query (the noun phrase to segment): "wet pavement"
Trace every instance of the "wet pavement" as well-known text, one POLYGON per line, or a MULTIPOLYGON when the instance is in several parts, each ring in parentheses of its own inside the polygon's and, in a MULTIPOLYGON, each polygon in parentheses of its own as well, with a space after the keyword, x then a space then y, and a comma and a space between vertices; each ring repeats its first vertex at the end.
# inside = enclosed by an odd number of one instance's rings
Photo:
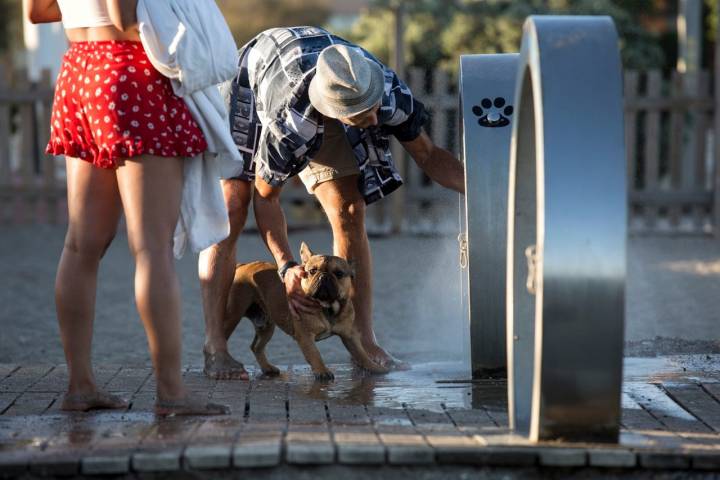
POLYGON ((427 469, 474 465, 492 469, 510 465, 529 475, 570 467, 603 472, 605 477, 649 478, 647 472, 655 469, 696 474, 720 469, 720 354, 626 359, 621 440, 619 445, 602 445, 548 442, 532 444, 508 431, 505 383, 500 380, 472 381, 460 362, 434 362, 414 364, 411 370, 370 377, 343 365, 332 365, 337 381, 327 384, 317 383, 305 365, 284 366, 278 378, 267 378, 253 371, 250 382, 210 380, 198 368, 187 368, 184 379, 193 392, 231 406, 232 414, 219 417, 156 418, 152 413, 155 385, 149 368, 101 365, 97 369, 98 382, 131 401, 126 412, 63 413, 58 406, 66 381, 66 368, 61 365, 18 366, 0 363, 0 476, 115 475, 131 477, 163 473, 233 472, 272 467, 289 475, 297 467, 311 465, 374 465, 387 469, 411 467, 427 469))
MULTIPOLYGON (((200 372, 203 329, 195 256, 189 254, 177 264, 183 295, 183 357, 186 381, 192 391, 232 407, 232 415, 215 418, 157 419, 152 413, 155 385, 151 375, 145 337, 132 298, 132 267, 124 234, 120 234, 106 255, 100 271, 93 359, 100 384, 132 401, 126 412, 67 414, 58 410, 67 379, 53 305, 53 280, 64 233, 62 226, 26 226, 0 230, 0 470, 0 476, 115 475, 120 477, 219 478, 251 475, 266 478, 362 478, 459 478, 477 475, 479 466, 506 478, 543 477, 550 469, 554 478, 594 472, 604 478, 656 478, 659 471, 671 478, 697 478, 720 471, 720 326, 720 242, 707 238, 633 238, 629 239, 625 374, 621 444, 614 446, 546 443, 531 445, 508 431, 504 381, 471 381, 461 360, 466 357, 467 325, 461 317, 457 244, 455 238, 401 236, 373 239, 376 329, 381 344, 414 366, 411 371, 364 377, 346 367, 347 353, 336 338, 318 344, 323 357, 335 369, 337 382, 327 385, 315 383, 295 343, 278 330, 267 348, 270 361, 283 366, 283 375, 273 380, 259 376, 248 346, 253 334, 249 322, 243 322, 231 340, 231 351, 251 368, 252 382, 219 382, 206 379, 200 372)), ((240 262, 268 258, 256 233, 246 233, 237 248, 240 262)), ((331 239, 328 231, 304 231, 291 234, 292 246, 306 240, 316 251, 330 251, 331 239)))

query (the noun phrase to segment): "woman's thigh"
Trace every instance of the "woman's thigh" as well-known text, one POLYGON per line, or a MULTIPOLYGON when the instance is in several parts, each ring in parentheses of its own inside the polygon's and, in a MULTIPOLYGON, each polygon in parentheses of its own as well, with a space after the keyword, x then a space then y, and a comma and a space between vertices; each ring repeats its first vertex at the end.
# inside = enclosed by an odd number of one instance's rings
POLYGON ((124 165, 118 168, 116 176, 126 220, 131 249, 136 253, 142 250, 172 249, 172 238, 179 216, 183 182, 183 159, 179 158, 143 155, 124 160, 124 165))
POLYGON ((114 170, 99 168, 84 160, 66 156, 67 190, 69 221, 68 233, 66 239, 66 246, 77 251, 102 254, 114 237, 122 210, 121 202, 114 170))

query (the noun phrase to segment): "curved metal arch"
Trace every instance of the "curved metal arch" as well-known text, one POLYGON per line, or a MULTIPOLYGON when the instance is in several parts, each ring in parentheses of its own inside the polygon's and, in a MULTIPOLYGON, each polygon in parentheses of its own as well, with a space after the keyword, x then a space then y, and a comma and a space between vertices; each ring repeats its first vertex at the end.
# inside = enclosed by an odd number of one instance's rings
POLYGON ((535 440, 558 438, 591 441, 617 441, 619 427, 623 353, 626 235, 626 167, 624 149, 621 68, 616 30, 610 17, 531 16, 525 21, 515 97, 517 108, 511 146, 508 205, 507 298, 509 416, 511 427, 535 440))

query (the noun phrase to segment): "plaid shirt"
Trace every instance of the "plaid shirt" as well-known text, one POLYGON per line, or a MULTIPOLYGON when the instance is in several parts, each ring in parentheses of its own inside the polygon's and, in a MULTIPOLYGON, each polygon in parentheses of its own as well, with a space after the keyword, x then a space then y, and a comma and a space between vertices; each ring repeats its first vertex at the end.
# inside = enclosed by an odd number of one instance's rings
MULTIPOLYGON (((245 161, 243 170, 236 178, 252 180, 257 172, 269 185, 278 186, 304 169, 323 143, 323 117, 310 103, 308 89, 315 72, 316 63, 320 52, 330 45, 341 44, 358 47, 318 27, 272 28, 259 34, 240 50, 238 77, 220 86, 229 105, 231 129, 234 140, 245 161)), ((364 129, 343 125, 349 142, 357 159, 360 172, 358 186, 368 204, 385 196, 402 185, 402 179, 393 163, 390 149, 389 134, 401 141, 411 141, 418 137, 427 118, 426 110, 394 72, 366 51, 362 50, 366 57, 382 66, 384 72, 385 86, 378 117, 378 126, 364 129)))

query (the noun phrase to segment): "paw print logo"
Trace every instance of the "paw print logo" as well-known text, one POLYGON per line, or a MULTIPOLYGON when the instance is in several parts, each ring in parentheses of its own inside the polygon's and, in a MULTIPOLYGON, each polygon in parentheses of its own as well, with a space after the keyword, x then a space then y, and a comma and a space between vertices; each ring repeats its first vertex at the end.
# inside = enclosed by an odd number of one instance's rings
POLYGON ((478 124, 484 127, 503 127, 510 124, 508 117, 512 115, 514 110, 512 105, 506 105, 506 100, 500 96, 493 99, 487 98, 482 99, 481 104, 473 106, 472 110, 475 115, 479 117, 478 124))

